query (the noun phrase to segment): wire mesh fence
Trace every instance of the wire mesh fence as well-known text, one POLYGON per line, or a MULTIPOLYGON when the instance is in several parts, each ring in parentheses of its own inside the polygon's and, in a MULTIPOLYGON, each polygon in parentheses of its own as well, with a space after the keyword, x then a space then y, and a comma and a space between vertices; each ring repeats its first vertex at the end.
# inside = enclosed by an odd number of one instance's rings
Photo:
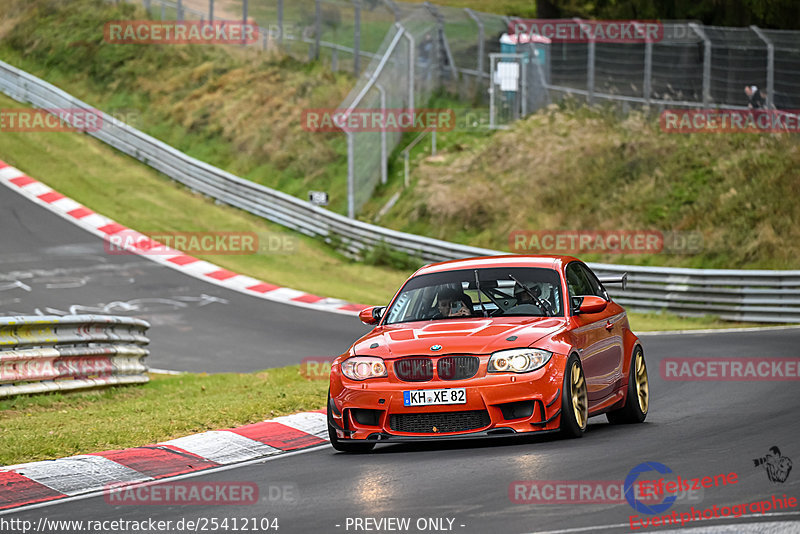
MULTIPOLYGON (((507 60, 489 61, 492 54, 533 54, 533 59, 521 62, 515 95, 506 91, 502 103, 496 91, 497 110, 506 114, 494 122, 500 127, 521 116, 568 95, 588 103, 617 102, 626 108, 644 105, 656 110, 675 107, 698 108, 722 107, 744 109, 749 103, 744 87, 757 86, 766 107, 788 110, 800 109, 800 31, 711 27, 692 21, 663 21, 658 39, 637 42, 579 41, 548 39, 531 49, 528 42, 507 42, 520 20, 466 9, 383 0, 131 0, 143 3, 153 18, 171 20, 223 20, 256 22, 260 29, 261 39, 252 45, 267 49, 276 47, 299 59, 316 59, 327 63, 335 70, 350 70, 359 81, 340 107, 377 110, 424 107, 434 93, 443 89, 470 101, 490 104, 491 89, 498 86, 498 68, 508 70, 507 60)), ((399 132, 344 132, 348 136, 349 216, 354 216, 372 194, 374 187, 386 177, 387 157, 402 139, 399 132)))

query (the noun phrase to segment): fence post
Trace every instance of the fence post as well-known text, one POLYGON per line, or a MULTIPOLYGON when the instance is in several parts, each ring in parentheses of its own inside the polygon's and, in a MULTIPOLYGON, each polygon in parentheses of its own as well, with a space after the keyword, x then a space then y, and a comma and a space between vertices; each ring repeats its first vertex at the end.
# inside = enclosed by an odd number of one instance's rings
POLYGON ((214 0, 209 0, 209 22, 212 23, 214 22, 214 0))
MULTIPOLYGON (((380 134, 381 132, 381 183, 386 184, 388 180, 388 160, 387 135, 386 128, 382 128, 380 134)), ((385 121, 386 113, 386 92, 384 87, 379 83, 374 84, 380 93, 380 104, 382 117, 385 121)))
MULTIPOLYGON (((427 8, 430 13, 437 23, 437 27, 439 35, 439 42, 443 43, 447 60, 450 65, 450 69, 454 80, 458 80, 458 73, 444 29, 444 19, 435 6, 429 2, 425 1, 423 5, 427 8)), ((439 63, 438 57, 436 60, 437 68, 439 63)))
POLYGON ((144 0, 143 4, 145 9, 148 14, 148 16, 152 16, 150 12, 151 10, 151 0, 144 0))
MULTIPOLYGON (((244 27, 248 22, 248 0, 242 0, 242 23, 244 27)), ((244 32, 243 30, 242 46, 246 46, 246 40, 244 36, 244 32)))
POLYGON ((165 5, 163 1, 161 3, 161 20, 163 21, 165 18, 165 5))
POLYGON ((489 128, 494 129, 496 125, 495 116, 495 96, 496 92, 494 80, 494 74, 496 66, 496 56, 500 54, 489 53, 490 63, 489 84, 490 106, 489 128))
POLYGON ((278 0, 277 10, 278 9, 277 15, 278 19, 277 24, 278 22, 278 41, 279 45, 283 45, 283 0, 278 0))
POLYGON ((766 44, 768 56, 767 69, 767 93, 765 99, 766 106, 774 108, 774 46, 771 40, 755 25, 751 25, 750 27, 762 41, 766 44))
POLYGON ((320 56, 321 38, 321 9, 320 0, 315 0, 315 34, 314 53, 313 58, 318 60, 320 56))
POLYGON ((415 101, 414 99, 415 95, 414 91, 415 77, 415 41, 413 37, 403 26, 398 23, 396 23, 403 33, 403 36, 407 38, 409 42, 409 57, 408 80, 408 96, 409 100, 408 105, 409 109, 415 109, 415 101))
POLYGON ((355 217, 355 205, 354 192, 355 188, 354 163, 354 148, 353 131, 346 131, 347 141, 348 163, 347 170, 348 174, 347 181, 347 191, 348 213, 348 217, 352 219, 355 217))
POLYGON ((354 76, 357 77, 360 75, 360 41, 361 31, 360 27, 361 19, 361 0, 353 0, 354 8, 354 53, 353 57, 354 63, 354 76))
MULTIPOLYGON (((593 105, 594 97, 595 73, 595 54, 596 52, 594 35, 594 31, 589 31, 590 39, 588 44, 587 65, 587 101, 589 105, 593 105)), ((582 19, 575 17, 573 20, 577 23, 582 31, 583 30, 582 19)))
POLYGON ((179 21, 183 21, 184 19, 183 4, 182 0, 178 0, 177 3, 177 20, 179 21))
POLYGON ((647 106, 649 106, 651 102, 652 84, 652 63, 653 43, 649 38, 645 45, 644 83, 643 84, 644 98, 647 106))
POLYGON ((702 27, 695 23, 689 23, 690 28, 697 34, 700 39, 704 41, 703 83, 703 103, 704 107, 708 107, 711 102, 711 59, 712 49, 711 42, 706 35, 702 27))
POLYGON ((392 12, 395 18, 395 22, 399 21, 401 17, 400 11, 396 3, 392 0, 383 0, 383 2, 392 12))
POLYGON ((480 73, 478 78, 482 78, 484 74, 484 65, 485 61, 484 57, 485 51, 484 52, 485 42, 485 31, 483 23, 477 16, 474 11, 469 8, 465 8, 465 11, 471 19, 475 22, 478 27, 478 47, 477 70, 480 73))

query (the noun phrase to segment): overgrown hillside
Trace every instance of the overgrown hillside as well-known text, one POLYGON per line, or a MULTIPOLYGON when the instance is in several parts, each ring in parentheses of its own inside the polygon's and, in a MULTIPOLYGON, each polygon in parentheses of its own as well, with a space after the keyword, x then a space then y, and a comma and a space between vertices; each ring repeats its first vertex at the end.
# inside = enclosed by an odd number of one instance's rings
POLYGON ((300 121, 303 108, 336 108, 355 82, 350 75, 332 73, 320 64, 307 64, 289 58, 233 46, 108 44, 102 40, 106 21, 147 18, 142 8, 122 2, 117 6, 103 0, 4 0, 0 5, 0 59, 43 78, 99 108, 126 119, 148 133, 196 157, 257 182, 303 197, 310 188, 331 191, 333 209, 345 207, 346 146, 343 135, 305 132, 300 121))
MULTIPOLYGON (((495 249, 510 250, 509 234, 516 230, 641 230, 702 232, 703 246, 698 254, 581 255, 597 261, 726 268, 799 268, 800 262, 800 140, 797 135, 735 134, 670 134, 660 131, 657 121, 634 113, 622 121, 612 112, 554 106, 513 125, 512 129, 481 138, 456 132, 441 134, 438 155, 420 154, 413 175, 413 187, 380 222, 394 228, 495 249)), ((374 214, 389 192, 369 206, 374 214)))

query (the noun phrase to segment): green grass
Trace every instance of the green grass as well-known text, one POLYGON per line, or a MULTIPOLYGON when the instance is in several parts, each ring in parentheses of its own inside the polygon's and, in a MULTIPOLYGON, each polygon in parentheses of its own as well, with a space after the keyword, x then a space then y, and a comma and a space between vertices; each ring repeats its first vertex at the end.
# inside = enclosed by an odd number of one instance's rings
POLYGON ((325 407, 327 380, 308 380, 300 374, 299 365, 246 374, 198 374, 164 375, 151 374, 151 382, 140 386, 121 386, 95 390, 44 394, 0 400, 0 466, 87 453, 145 445, 204 431, 244 425, 283 415, 325 407))

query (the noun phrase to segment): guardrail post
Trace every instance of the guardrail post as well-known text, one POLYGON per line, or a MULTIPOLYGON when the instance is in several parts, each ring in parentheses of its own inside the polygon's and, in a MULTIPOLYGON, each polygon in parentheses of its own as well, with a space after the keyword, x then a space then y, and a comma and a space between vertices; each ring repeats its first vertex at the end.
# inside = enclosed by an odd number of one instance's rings
POLYGON ((177 3, 177 20, 179 21, 183 21, 184 19, 184 13, 182 0, 178 0, 177 3))
POLYGON ((144 0, 143 4, 144 8, 148 14, 148 16, 152 16, 151 13, 151 0, 144 0))
POLYGON ((165 18, 165 4, 162 0, 161 5, 161 20, 163 21, 165 18))
POLYGON ((768 57, 767 66, 767 85, 765 99, 765 103, 766 107, 775 108, 774 99, 774 46, 771 40, 755 25, 751 25, 750 27, 762 41, 766 44, 768 57))
POLYGON ((478 45, 477 70, 480 74, 479 77, 483 77, 484 73, 485 61, 484 54, 485 56, 485 31, 483 23, 473 10, 469 8, 464 9, 468 15, 476 24, 478 28, 478 45))
POLYGON ((703 104, 705 108, 711 105, 711 71, 712 45, 710 40, 706 35, 702 27, 695 23, 689 23, 689 27, 697 34, 700 39, 704 41, 703 79, 703 104))
POLYGON ((214 0, 209 0, 209 22, 212 23, 214 22, 214 0))
POLYGON ((354 76, 358 77, 360 74, 360 52, 361 22, 361 0, 353 0, 354 8, 354 50, 353 54, 354 66, 354 76))

